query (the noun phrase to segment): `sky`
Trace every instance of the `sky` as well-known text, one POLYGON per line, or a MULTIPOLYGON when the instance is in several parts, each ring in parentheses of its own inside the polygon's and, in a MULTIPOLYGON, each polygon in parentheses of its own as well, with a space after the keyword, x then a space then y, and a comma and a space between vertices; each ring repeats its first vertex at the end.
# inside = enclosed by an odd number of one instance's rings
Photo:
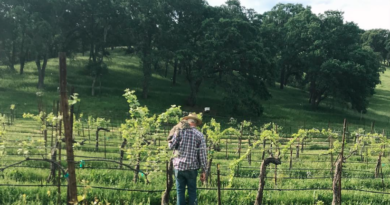
MULTIPOLYGON (((350 22, 354 22, 361 28, 366 30, 379 28, 386 29, 390 29, 390 0, 240 0, 242 6, 253 9, 259 13, 262 13, 269 10, 278 3, 297 3, 302 4, 305 6, 311 6, 313 12, 317 14, 329 10, 338 10, 344 12, 344 20, 350 22)), ((225 0, 207 0, 211 6, 218 6, 224 4, 225 0)))

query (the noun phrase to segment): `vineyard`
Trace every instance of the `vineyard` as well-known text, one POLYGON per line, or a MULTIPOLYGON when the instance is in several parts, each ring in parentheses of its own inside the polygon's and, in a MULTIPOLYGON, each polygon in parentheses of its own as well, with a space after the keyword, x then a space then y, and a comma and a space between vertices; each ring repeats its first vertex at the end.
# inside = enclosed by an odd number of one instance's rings
MULTIPOLYGON (((307 128, 303 127, 294 133, 280 125, 271 122, 261 125, 254 124, 249 121, 238 121, 232 118, 226 120, 230 122, 223 126, 214 119, 206 120, 207 112, 203 116, 205 123, 199 129, 206 135, 210 173, 204 185, 199 180, 198 201, 202 204, 331 204, 335 194, 345 204, 390 204, 389 181, 387 177, 390 173, 388 151, 388 141, 385 131, 378 132, 373 122, 367 130, 349 128, 347 123, 328 123, 329 127, 307 128)), ((130 106, 128 119, 124 122, 117 122, 106 119, 80 115, 74 115, 72 124, 74 157, 73 163, 76 167, 77 195, 78 204, 162 204, 175 203, 176 196, 172 181, 170 159, 171 151, 167 150, 166 137, 170 129, 185 114, 180 107, 173 106, 159 115, 150 115, 146 106, 141 106, 133 91, 126 90, 124 96, 130 106)), ((0 204, 65 204, 67 200, 67 188, 69 177, 66 154, 63 118, 60 111, 59 102, 53 102, 52 112, 40 111, 39 115, 28 114, 14 114, 15 106, 11 106, 9 114, 1 115, 0 177, 0 204)), ((79 100, 75 93, 69 102, 72 108, 79 100)))
POLYGON ((195 169, 201 163, 202 170, 198 171, 196 198, 193 191, 186 195, 190 203, 226 205, 390 205, 390 31, 385 18, 380 18, 386 5, 360 1, 337 3, 328 0, 283 2, 246 0, 123 0, 1 0, 0 8, 0 205, 156 205, 183 204, 182 184, 187 184, 188 190, 194 190, 195 169), (360 15, 362 8, 377 15, 360 15))

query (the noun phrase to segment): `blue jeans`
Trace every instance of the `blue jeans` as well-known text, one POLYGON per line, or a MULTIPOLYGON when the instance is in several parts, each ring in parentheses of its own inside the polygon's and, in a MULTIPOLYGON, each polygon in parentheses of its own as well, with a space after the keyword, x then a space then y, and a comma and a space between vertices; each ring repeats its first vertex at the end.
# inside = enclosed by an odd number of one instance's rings
POLYGON ((179 171, 175 169, 174 171, 175 175, 176 182, 177 196, 177 205, 185 205, 185 192, 186 186, 188 187, 189 203, 189 205, 197 205, 197 194, 196 196, 197 185, 196 181, 198 172, 197 170, 193 170, 179 171))

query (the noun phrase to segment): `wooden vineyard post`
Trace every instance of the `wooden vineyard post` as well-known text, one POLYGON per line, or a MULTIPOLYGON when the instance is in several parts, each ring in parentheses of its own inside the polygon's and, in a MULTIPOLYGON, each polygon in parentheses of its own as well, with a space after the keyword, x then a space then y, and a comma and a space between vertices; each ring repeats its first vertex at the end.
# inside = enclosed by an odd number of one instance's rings
MULTIPOLYGON (((247 157, 248 161, 248 163, 251 167, 251 152, 250 150, 247 157)), ((249 133, 248 140, 248 147, 251 147, 251 144, 250 135, 249 133)))
MULTIPOLYGON (((74 117, 74 107, 73 103, 70 107, 70 124, 71 128, 70 126, 71 131, 69 132, 73 135, 71 135, 72 141, 74 141, 73 131, 74 117)), ((71 90, 71 94, 74 95, 74 88, 72 85, 71 90)), ((72 99, 70 100, 73 100, 73 96, 69 97, 72 99)))
POLYGON ((45 154, 47 154, 47 130, 46 128, 43 132, 44 136, 44 142, 45 150, 45 154))
POLYGON ((140 168, 140 153, 138 153, 137 158, 137 162, 134 172, 133 182, 135 182, 135 184, 138 180, 138 176, 140 168))
POLYGON ((226 153, 226 159, 228 159, 228 139, 225 140, 226 146, 225 144, 226 151, 225 149, 226 153))
MULTIPOLYGON (((212 177, 211 172, 211 167, 213 159, 212 156, 213 156, 211 153, 209 160, 208 159, 208 164, 207 166, 209 170, 208 171, 206 175, 206 181, 205 179, 206 184, 209 183, 211 184, 211 175, 212 177)), ((211 147, 210 145, 208 153, 209 152, 211 152, 211 147)))
MULTIPOLYGON (((59 205, 63 204, 61 202, 61 169, 58 169, 58 185, 57 189, 58 191, 58 195, 57 204, 59 205)), ((58 163, 61 164, 61 141, 58 141, 58 150, 59 154, 58 163)))
POLYGON ((371 129, 370 133, 372 134, 374 131, 375 122, 374 120, 371 124, 371 129))
POLYGON ((378 157, 378 159, 375 171, 375 178, 379 178, 378 177, 380 173, 381 167, 381 162, 382 154, 380 153, 378 157))
POLYGON ((220 167, 218 163, 217 168, 217 181, 218 197, 218 205, 221 205, 221 189, 220 174, 220 167))
POLYGON ((240 137, 239 137, 238 152, 239 155, 238 158, 242 157, 241 156, 241 142, 243 134, 243 124, 241 124, 240 137))
POLYGON ((281 163, 280 159, 271 157, 264 160, 263 161, 260 167, 260 180, 259 184, 258 191, 254 205, 260 205, 262 204, 263 194, 265 184, 266 172, 266 167, 271 163, 276 165, 281 164, 281 163))
POLYGON ((382 166, 380 167, 381 175, 382 183, 383 191, 385 191, 385 186, 384 182, 383 173, 382 166))
POLYGON ((263 143, 263 147, 262 160, 264 160, 265 154, 266 141, 264 138, 263 143))
POLYGON ((106 138, 105 133, 103 137, 104 139, 104 158, 106 158, 106 138))
MULTIPOLYGON (((46 181, 47 182, 48 182, 52 181, 53 185, 55 185, 56 173, 56 166, 53 162, 52 164, 51 162, 50 167, 51 165, 50 170, 50 174, 46 181)), ((56 160, 57 151, 58 143, 59 143, 57 139, 56 146, 57 147, 51 147, 51 159, 54 163, 56 160)))
POLYGON ((291 145, 290 146, 290 160, 289 167, 290 171, 292 168, 292 159, 293 151, 291 145))
MULTIPOLYGON (((277 185, 277 164, 275 164, 274 175, 274 181, 276 187, 277 185)), ((275 132, 277 135, 278 131, 277 130, 278 126, 276 123, 275 128, 275 132)), ((275 155, 277 151, 275 147, 275 155)), ((280 155, 280 150, 279 153, 280 155)))
MULTIPOLYGON (((375 171, 375 178, 377 178, 379 174, 379 172, 380 172, 382 168, 381 167, 382 163, 381 161, 383 153, 384 148, 383 146, 385 145, 381 145, 380 149, 382 150, 380 151, 378 159, 377 164, 375 171)), ((382 135, 384 136, 384 131, 383 129, 382 135)))
POLYGON ((99 129, 97 129, 96 132, 96 136, 95 141, 96 139, 95 147, 95 151, 98 151, 99 141, 98 143, 99 133, 99 129))
POLYGON ((127 141, 124 137, 124 140, 121 145, 120 158, 120 167, 118 168, 122 168, 122 163, 124 155, 124 148, 127 143, 127 141))
POLYGON ((332 205, 341 205, 342 200, 341 191, 341 185, 342 165, 344 158, 344 153, 345 139, 346 125, 347 121, 348 120, 344 119, 343 129, 342 144, 341 152, 337 161, 333 180, 333 198, 332 205))
MULTIPOLYGON (((330 158, 331 168, 330 172, 333 176, 334 165, 333 152, 334 151, 330 152, 330 158)), ((329 136, 329 146, 331 150, 333 147, 333 142, 331 138, 331 136, 329 136)))
POLYGON ((87 127, 89 139, 88 141, 88 145, 89 144, 91 140, 90 130, 89 123, 87 127))
POLYGON ((205 142, 207 148, 208 146, 207 145, 208 139, 208 135, 206 133, 205 138, 205 142))
POLYGON ((66 57, 65 53, 59 53, 60 75, 60 83, 61 103, 63 118, 65 135, 66 149, 67 157, 68 175, 68 189, 69 197, 67 200, 67 204, 76 203, 77 201, 77 187, 75 167, 74 158, 72 134, 71 132, 72 130, 70 117, 68 112, 69 110, 68 100, 67 93, 66 88, 67 90, 66 65, 66 57))
POLYGON ((172 191, 173 183, 173 176, 172 178, 173 170, 173 163, 171 158, 168 163, 167 161, 166 164, 166 189, 163 194, 162 197, 161 205, 168 205, 169 203, 169 199, 171 189, 172 191))
POLYGON ((83 138, 85 141, 85 136, 84 127, 84 123, 80 124, 82 125, 82 132, 83 138))
MULTIPOLYGON (((99 131, 104 130, 102 131, 110 132, 110 130, 107 130, 109 129, 99 127, 98 129, 97 127, 96 134, 96 138, 95 151, 98 151, 99 141, 98 143, 99 135, 99 131)), ((105 142, 104 143, 105 145, 105 142)))
POLYGON ((296 147, 296 158, 299 158, 299 143, 296 147))
MULTIPOLYGON (((383 144, 383 151, 382 156, 385 157, 386 157, 385 152, 386 148, 385 145, 387 144, 383 144)), ((383 137, 387 139, 386 135, 385 134, 385 130, 383 129, 382 133, 383 137)))
MULTIPOLYGON (((52 124, 51 135, 51 149, 53 149, 54 141, 53 143, 54 128, 54 124, 52 124)), ((56 104, 54 100, 53 101, 53 114, 56 114, 56 104)))
MULTIPOLYGON (((57 204, 60 205, 61 205, 61 171, 62 170, 58 169, 58 177, 57 181, 58 185, 57 189, 58 193, 57 204)), ((62 141, 58 140, 58 164, 61 165, 61 142, 62 141)), ((60 139, 61 137, 61 132, 62 124, 62 120, 59 120, 58 125, 58 135, 60 139)), ((58 115, 58 111, 60 111, 59 106, 59 101, 57 101, 57 117, 58 115)), ((61 115, 61 112, 60 113, 61 115)))

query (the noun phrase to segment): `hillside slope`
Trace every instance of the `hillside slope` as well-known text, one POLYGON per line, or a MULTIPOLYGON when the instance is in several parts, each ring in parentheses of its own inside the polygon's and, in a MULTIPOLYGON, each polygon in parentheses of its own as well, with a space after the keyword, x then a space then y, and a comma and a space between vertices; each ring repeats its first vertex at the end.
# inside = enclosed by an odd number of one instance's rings
MULTIPOLYGON (((388 69, 381 77, 382 84, 377 86, 376 93, 371 99, 367 114, 362 114, 335 105, 329 100, 324 102, 317 111, 313 111, 307 101, 308 93, 299 89, 290 87, 281 90, 276 87, 269 89, 273 97, 263 103, 265 110, 264 115, 258 118, 247 116, 234 116, 237 118, 251 120, 258 124, 273 121, 287 128, 291 127, 293 131, 301 126, 323 128, 328 126, 328 121, 331 127, 338 125, 337 129, 341 129, 342 118, 348 118, 351 128, 364 127, 368 129, 373 120, 378 131, 389 126, 390 112, 390 73, 388 69)), ((110 72, 101 79, 101 90, 97 82, 96 97, 91 97, 91 89, 92 79, 83 72, 84 67, 88 60, 87 56, 77 56, 72 59, 68 59, 68 82, 70 86, 74 86, 81 99, 80 103, 76 106, 76 112, 84 114, 109 118, 114 121, 119 122, 126 118, 128 107, 122 95, 125 88, 135 89, 139 95, 142 90, 143 73, 139 65, 139 60, 135 57, 124 55, 124 50, 116 49, 111 53, 111 57, 106 61, 110 72)), ((172 87, 171 80, 172 73, 168 73, 168 78, 163 77, 164 70, 154 71, 150 89, 150 98, 146 100, 141 99, 141 103, 146 105, 152 113, 160 113, 170 106, 174 104, 183 106, 183 110, 190 111, 200 111, 205 107, 211 107, 212 111, 206 118, 214 117, 219 121, 227 121, 231 116, 224 111, 223 103, 217 89, 213 88, 212 84, 204 84, 201 88, 198 98, 198 106, 194 108, 185 106, 185 100, 189 93, 189 88, 184 76, 178 76, 178 85, 172 87)), ((37 73, 34 62, 30 62, 25 66, 25 75, 12 74, 8 73, 5 68, 0 68, 0 112, 8 113, 10 104, 15 104, 19 116, 24 112, 37 113, 37 102, 36 91, 37 73)), ((44 95, 43 99, 49 112, 52 108, 53 100, 58 99, 57 89, 59 76, 58 71, 58 59, 49 59, 46 75, 44 95)))

